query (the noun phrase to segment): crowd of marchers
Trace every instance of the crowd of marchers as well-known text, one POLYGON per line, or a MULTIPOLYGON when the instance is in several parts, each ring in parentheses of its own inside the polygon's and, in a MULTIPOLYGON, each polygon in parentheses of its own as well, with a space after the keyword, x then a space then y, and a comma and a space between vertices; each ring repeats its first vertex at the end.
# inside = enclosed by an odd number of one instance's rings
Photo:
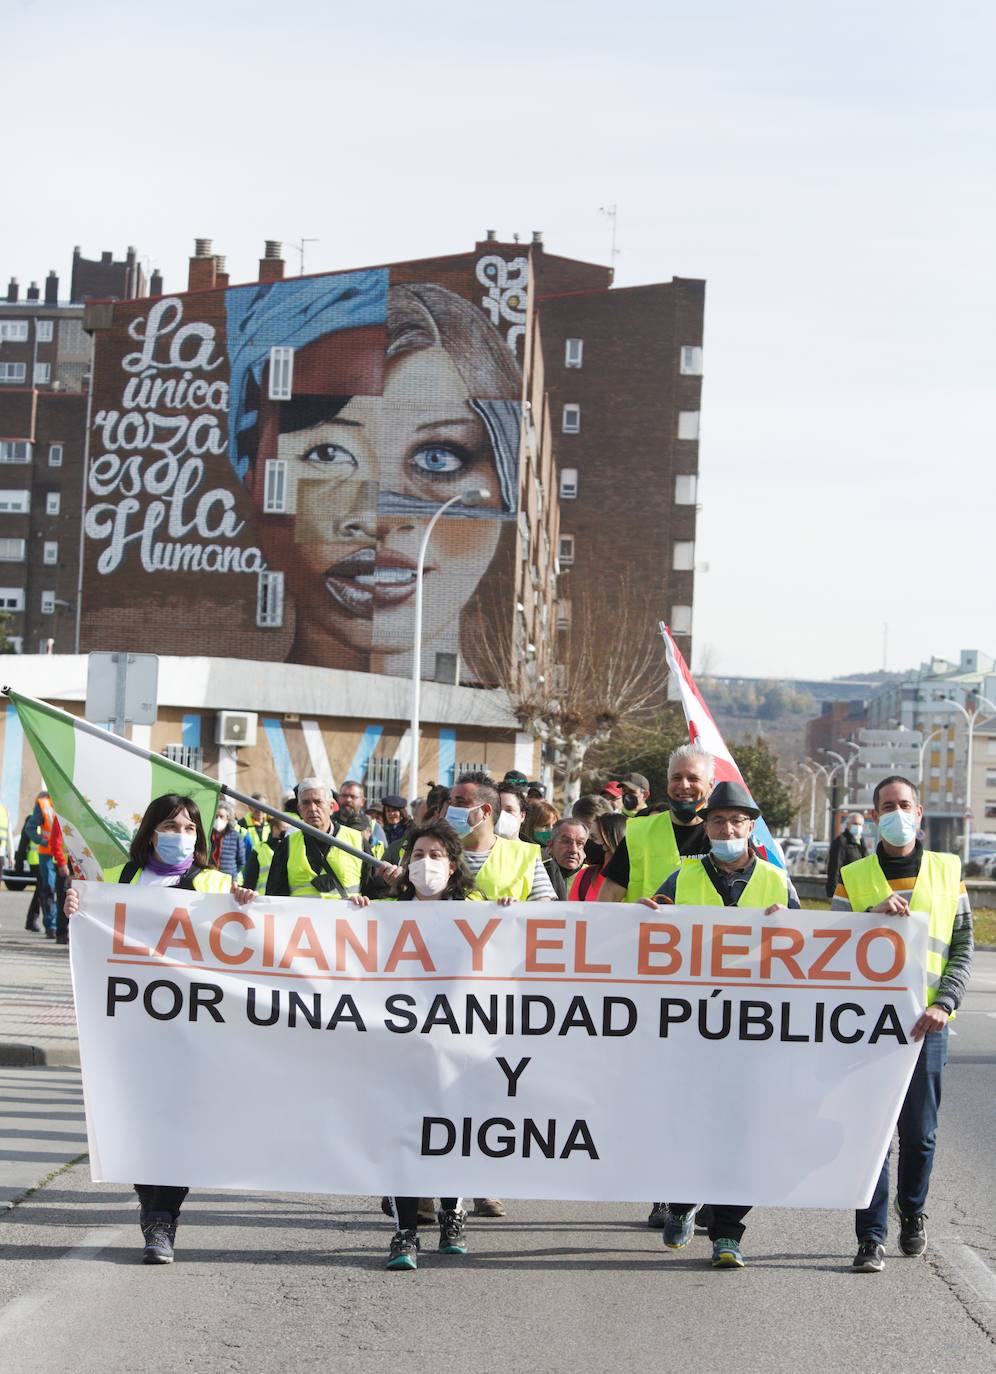
MULTIPOLYGON (((346 781, 336 792, 317 778, 305 779, 279 803, 285 815, 300 817, 307 830, 279 818, 263 796, 239 820, 224 799, 209 832, 191 798, 169 793, 152 801, 134 835, 127 863, 104 873, 104 881, 225 892, 246 904, 259 894, 366 904, 381 901, 597 902, 760 909, 769 917, 800 902, 785 868, 761 854, 752 839, 760 812, 743 783, 715 780, 713 759, 696 745, 684 745, 669 760, 666 797, 652 800, 647 779, 633 773, 580 797, 564 815, 546 798, 542 786, 513 771, 498 782, 482 772, 463 772, 451 786, 436 785, 410 805, 400 794, 369 802, 359 781, 346 781)), ((925 1207, 933 1160, 949 1021, 965 996, 973 958, 972 917, 957 857, 925 850, 918 835, 923 812, 915 783, 892 775, 874 789, 877 849, 842 864, 832 903, 834 910, 872 911, 899 920, 911 910, 929 914, 929 951, 923 1013, 908 1030, 921 1049, 898 1121, 898 1175, 895 1199, 901 1254, 915 1258, 926 1251, 925 1207)), ((746 1206, 673 1200, 653 1202, 647 1219, 669 1249, 682 1249, 704 1230, 711 1243, 708 1259, 716 1269, 743 1269, 746 1206)), ((419 1224, 438 1227, 438 1252, 453 1256, 467 1253, 467 1212, 458 1198, 383 1197, 381 1206, 394 1224, 386 1262, 391 1269, 415 1270, 420 1250, 419 1224)), ((170 1263, 186 1187, 169 1184, 137 1184, 145 1263, 170 1263)), ((856 1213, 855 1272, 879 1272, 884 1267, 890 1200, 888 1154, 870 1204, 856 1213)), ((474 1198, 473 1216, 498 1219, 507 1213, 500 1198, 474 1198)), ((56 900, 61 931, 80 903, 72 887, 56 900)))

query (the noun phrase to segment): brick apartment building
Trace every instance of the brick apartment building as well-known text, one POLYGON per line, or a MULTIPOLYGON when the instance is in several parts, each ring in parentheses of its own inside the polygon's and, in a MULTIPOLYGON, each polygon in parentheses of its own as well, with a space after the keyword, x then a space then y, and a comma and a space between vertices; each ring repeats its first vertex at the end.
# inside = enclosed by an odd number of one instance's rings
POLYGON ((99 261, 84 259, 78 246, 74 251, 71 300, 60 300, 58 274, 50 270, 42 289, 33 281, 22 298, 18 281, 12 277, 0 306, 0 611, 4 612, 8 644, 18 653, 71 651, 75 644, 77 588, 80 553, 88 386, 92 344, 83 327, 84 298, 95 293, 120 296, 145 286, 133 247, 121 263, 107 251, 99 261))

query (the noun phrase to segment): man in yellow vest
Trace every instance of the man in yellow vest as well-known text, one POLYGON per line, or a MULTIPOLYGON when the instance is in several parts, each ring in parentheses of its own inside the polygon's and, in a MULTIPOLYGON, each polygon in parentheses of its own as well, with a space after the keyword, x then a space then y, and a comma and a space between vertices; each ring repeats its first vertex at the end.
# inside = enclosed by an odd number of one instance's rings
MULTIPOLYGON (((878 783, 873 794, 873 816, 879 832, 876 852, 844 866, 830 908, 837 911, 868 911, 899 919, 914 911, 930 913, 924 1011, 910 1030, 912 1038, 923 1043, 898 1121, 899 1153, 896 1209, 900 1222, 899 1250, 908 1257, 922 1256, 926 1248, 924 1211, 934 1156, 943 1067, 947 1061, 948 1023, 963 999, 970 977, 974 948, 971 910, 958 856, 926 851, 917 837, 923 814, 917 787, 907 778, 892 774, 878 783)), ((887 1154, 869 1207, 856 1211, 857 1252, 852 1265, 856 1272, 880 1272, 884 1267, 884 1246, 888 1228, 889 1162, 887 1154)))
POLYGON ((707 853, 709 846, 702 819, 702 812, 713 786, 713 760, 709 754, 693 743, 677 748, 669 758, 667 788, 668 810, 654 814, 636 815, 628 820, 625 837, 606 866, 598 900, 605 902, 638 901, 655 893, 666 878, 677 869, 682 858, 707 853))
MULTIPOLYGON (((461 774, 451 791, 445 818, 461 838, 466 862, 475 879, 477 889, 490 901, 526 901, 557 900, 538 846, 518 839, 519 816, 502 809, 496 784, 486 773, 473 771, 461 774)), ((506 1213, 501 1200, 496 1198, 475 1198, 475 1216, 504 1217, 506 1213)))
MULTIPOLYGON (((326 846, 313 837, 295 828, 274 853, 267 879, 266 894, 270 896, 291 896, 342 899, 360 892, 365 880, 365 872, 372 867, 356 857, 330 845, 326 846)), ((364 834, 341 824, 333 817, 331 791, 319 778, 306 778, 299 784, 297 805, 300 818, 309 825, 358 849, 364 849, 364 834)), ((381 865, 381 876, 390 878, 399 874, 401 870, 381 865)))
MULTIPOLYGON (((733 781, 716 784, 704 811, 704 829, 710 842, 710 852, 699 858, 688 858, 663 882, 655 897, 642 899, 653 910, 660 904, 681 906, 762 908, 768 916, 786 908, 799 908, 800 901, 785 870, 758 857, 750 840, 760 811, 743 783, 733 781)), ((751 1207, 714 1204, 709 1207, 708 1233, 712 1244, 711 1265, 716 1268, 745 1268, 741 1245, 745 1228, 742 1222, 751 1207)), ((674 1249, 682 1248, 694 1238, 696 1204, 681 1202, 665 1204, 664 1246, 674 1249)))

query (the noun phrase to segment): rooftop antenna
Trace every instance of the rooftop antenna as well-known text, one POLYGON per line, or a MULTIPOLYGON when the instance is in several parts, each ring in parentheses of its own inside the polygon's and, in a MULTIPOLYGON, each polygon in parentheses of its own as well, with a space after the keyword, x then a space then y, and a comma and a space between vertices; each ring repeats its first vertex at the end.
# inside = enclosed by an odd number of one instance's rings
POLYGON ((299 276, 304 276, 304 271, 306 246, 311 243, 319 242, 320 240, 316 238, 307 238, 303 237, 300 241, 292 246, 299 254, 300 261, 299 276))
POLYGON ((614 272, 616 259, 621 251, 617 246, 617 221, 618 211, 617 204, 599 207, 599 212, 606 216, 611 222, 611 237, 610 260, 614 272))

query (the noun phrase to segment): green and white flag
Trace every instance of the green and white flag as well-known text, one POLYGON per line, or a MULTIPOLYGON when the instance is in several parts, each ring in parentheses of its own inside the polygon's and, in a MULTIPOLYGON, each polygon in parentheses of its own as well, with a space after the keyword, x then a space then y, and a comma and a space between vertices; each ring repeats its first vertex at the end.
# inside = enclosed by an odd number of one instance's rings
POLYGON ((190 796, 199 807, 206 831, 210 831, 220 791, 218 782, 144 750, 110 732, 38 700, 8 689, 5 695, 13 702, 61 824, 66 848, 87 878, 101 878, 104 869, 127 861, 130 842, 150 801, 166 792, 190 796))

